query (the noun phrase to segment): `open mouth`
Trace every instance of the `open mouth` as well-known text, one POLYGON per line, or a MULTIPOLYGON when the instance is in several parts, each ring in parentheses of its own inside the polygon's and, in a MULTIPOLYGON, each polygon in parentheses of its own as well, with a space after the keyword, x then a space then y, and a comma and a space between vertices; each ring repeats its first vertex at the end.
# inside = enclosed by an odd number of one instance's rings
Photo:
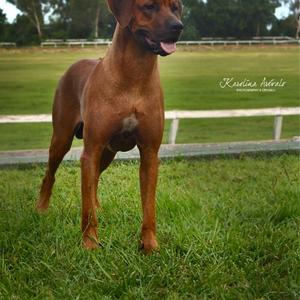
POLYGON ((159 55, 164 56, 170 55, 176 51, 176 45, 177 39, 161 40, 156 41, 150 38, 147 32, 142 30, 139 33, 139 38, 142 42, 146 48, 155 54, 159 55))
POLYGON ((145 36, 145 40, 148 44, 149 45, 153 47, 159 48, 159 50, 161 50, 167 55, 169 55, 175 52, 176 50, 176 42, 162 42, 164 41, 156 42, 151 40, 150 38, 146 37, 145 36))

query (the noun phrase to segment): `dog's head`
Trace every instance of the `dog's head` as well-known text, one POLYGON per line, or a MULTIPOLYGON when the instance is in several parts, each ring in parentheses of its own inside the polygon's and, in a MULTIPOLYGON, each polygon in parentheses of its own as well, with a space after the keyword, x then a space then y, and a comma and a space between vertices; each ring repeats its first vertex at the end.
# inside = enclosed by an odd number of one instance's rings
POLYGON ((180 36, 183 29, 183 25, 181 21, 182 9, 181 0, 107 0, 110 9, 121 27, 129 27, 137 41, 143 45, 147 49, 153 53, 158 55, 165 56, 175 52, 176 48, 176 43, 180 36))

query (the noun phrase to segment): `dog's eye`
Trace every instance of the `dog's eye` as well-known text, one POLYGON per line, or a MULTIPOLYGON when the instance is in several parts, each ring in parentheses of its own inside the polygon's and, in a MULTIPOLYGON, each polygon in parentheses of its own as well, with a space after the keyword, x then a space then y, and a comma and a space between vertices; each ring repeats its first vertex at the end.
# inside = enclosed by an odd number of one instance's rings
POLYGON ((171 8, 173 12, 177 12, 179 9, 179 7, 175 4, 173 4, 171 8))
POLYGON ((151 4, 147 4, 143 6, 143 10, 149 12, 155 11, 157 7, 157 5, 153 3, 151 4))

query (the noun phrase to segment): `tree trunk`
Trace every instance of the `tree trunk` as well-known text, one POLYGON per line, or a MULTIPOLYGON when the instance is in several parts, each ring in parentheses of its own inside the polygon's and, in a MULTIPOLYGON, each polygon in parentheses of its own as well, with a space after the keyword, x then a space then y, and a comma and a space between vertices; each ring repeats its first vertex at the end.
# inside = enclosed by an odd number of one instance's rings
POLYGON ((297 1, 295 4, 295 15, 297 23, 296 38, 297 39, 299 39, 300 29, 300 1, 298 0, 298 8, 297 5, 297 1))
POLYGON ((256 29, 256 36, 259 37, 261 33, 260 28, 260 22, 258 21, 256 29))
POLYGON ((40 39, 41 40, 43 36, 42 28, 41 27, 41 23, 37 15, 36 11, 34 11, 34 21, 36 29, 37 29, 38 35, 40 39))
POLYGON ((95 24, 95 36, 94 36, 96 40, 99 36, 99 28, 98 24, 99 26, 100 10, 100 5, 98 2, 96 11, 95 24))

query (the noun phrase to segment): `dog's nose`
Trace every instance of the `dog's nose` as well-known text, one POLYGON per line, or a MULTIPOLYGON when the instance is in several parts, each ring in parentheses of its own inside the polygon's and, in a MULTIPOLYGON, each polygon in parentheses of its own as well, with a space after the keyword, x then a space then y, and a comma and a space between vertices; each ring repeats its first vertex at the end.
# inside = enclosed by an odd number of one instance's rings
POLYGON ((177 32, 182 31, 184 27, 182 22, 178 20, 173 20, 169 22, 169 27, 171 31, 175 31, 177 32))

